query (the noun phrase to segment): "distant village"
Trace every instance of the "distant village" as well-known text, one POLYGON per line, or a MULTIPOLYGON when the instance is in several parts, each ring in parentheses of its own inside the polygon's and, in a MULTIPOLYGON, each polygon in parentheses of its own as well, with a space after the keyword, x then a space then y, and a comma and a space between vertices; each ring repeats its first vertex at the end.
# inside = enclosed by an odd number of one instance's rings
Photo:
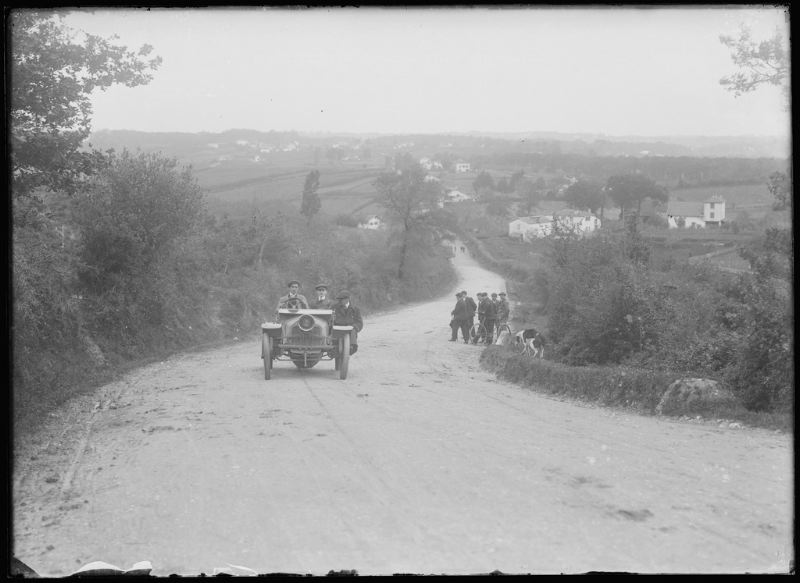
MULTIPOLYGON (((508 224, 508 237, 525 242, 543 238, 559 231, 580 236, 590 236, 601 228, 601 219, 589 211, 570 209, 560 209, 549 214, 522 216, 511 219, 508 224)), ((689 202, 677 200, 670 200, 663 211, 646 202, 640 212, 645 220, 656 215, 662 218, 671 229, 684 229, 714 227, 719 227, 726 221, 726 200, 718 195, 711 195, 707 201, 699 202, 689 202)), ((445 188, 444 193, 437 203, 439 208, 443 208, 447 205, 471 201, 475 201, 477 197, 454 188, 445 188)), ((379 215, 371 215, 358 224, 359 228, 373 230, 385 229, 386 224, 379 215)), ((441 162, 423 156, 419 161, 421 167, 426 170, 443 170, 441 162)), ((471 172, 471 165, 467 162, 460 159, 453 163, 453 168, 456 173, 471 172)), ((560 191, 578 180, 573 177, 568 177, 560 191)), ((438 176, 426 175, 425 181, 440 182, 438 176)))

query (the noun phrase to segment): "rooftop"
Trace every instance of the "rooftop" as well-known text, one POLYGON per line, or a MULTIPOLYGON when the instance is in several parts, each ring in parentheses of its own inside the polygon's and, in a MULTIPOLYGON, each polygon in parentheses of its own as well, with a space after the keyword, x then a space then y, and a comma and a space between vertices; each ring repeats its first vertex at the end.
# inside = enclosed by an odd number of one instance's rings
POLYGON ((674 201, 670 200, 667 207, 667 214, 674 216, 686 216, 699 217, 703 216, 703 203, 699 202, 674 201))

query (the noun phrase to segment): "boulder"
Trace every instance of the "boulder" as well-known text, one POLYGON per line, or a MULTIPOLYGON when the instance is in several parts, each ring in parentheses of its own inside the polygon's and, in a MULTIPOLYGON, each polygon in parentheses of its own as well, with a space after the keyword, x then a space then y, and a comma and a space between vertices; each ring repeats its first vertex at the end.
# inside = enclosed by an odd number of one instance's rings
POLYGON ((688 378, 674 381, 667 389, 655 409, 657 415, 684 415, 708 412, 723 406, 730 406, 735 405, 736 399, 732 393, 715 380, 698 378, 688 378))

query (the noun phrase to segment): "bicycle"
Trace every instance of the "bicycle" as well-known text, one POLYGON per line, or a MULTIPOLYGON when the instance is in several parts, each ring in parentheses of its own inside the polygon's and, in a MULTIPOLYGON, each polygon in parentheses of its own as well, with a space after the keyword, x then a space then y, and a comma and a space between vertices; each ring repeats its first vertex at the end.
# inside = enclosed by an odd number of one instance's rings
POLYGON ((487 336, 487 330, 482 322, 478 321, 479 322, 475 322, 470 330, 470 340, 472 344, 477 344, 481 339, 485 339, 487 336))

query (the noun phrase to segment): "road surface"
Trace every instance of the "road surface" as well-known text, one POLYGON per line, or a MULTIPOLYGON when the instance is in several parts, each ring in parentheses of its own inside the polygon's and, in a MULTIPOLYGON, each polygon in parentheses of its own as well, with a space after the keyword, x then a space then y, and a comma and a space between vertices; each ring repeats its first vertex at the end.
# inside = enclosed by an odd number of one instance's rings
MULTIPOLYGON (((155 575, 210 573, 229 564, 246 566, 260 573, 326 573, 331 570, 355 569, 361 575, 404 573, 580 573, 594 570, 650 573, 787 572, 793 555, 793 461, 791 436, 769 431, 647 417, 561 400, 496 379, 478 366, 480 347, 448 342, 452 293, 443 298, 367 318, 346 382, 338 380, 331 361, 302 373, 287 362, 277 363, 272 380, 264 382, 257 335, 221 349, 182 355, 140 369, 55 413, 43 429, 15 443, 13 514, 14 555, 41 574, 63 576, 97 559, 126 568, 141 559, 152 562, 155 575)), ((503 281, 460 252, 454 260, 461 276, 458 290, 500 292, 503 281)))

